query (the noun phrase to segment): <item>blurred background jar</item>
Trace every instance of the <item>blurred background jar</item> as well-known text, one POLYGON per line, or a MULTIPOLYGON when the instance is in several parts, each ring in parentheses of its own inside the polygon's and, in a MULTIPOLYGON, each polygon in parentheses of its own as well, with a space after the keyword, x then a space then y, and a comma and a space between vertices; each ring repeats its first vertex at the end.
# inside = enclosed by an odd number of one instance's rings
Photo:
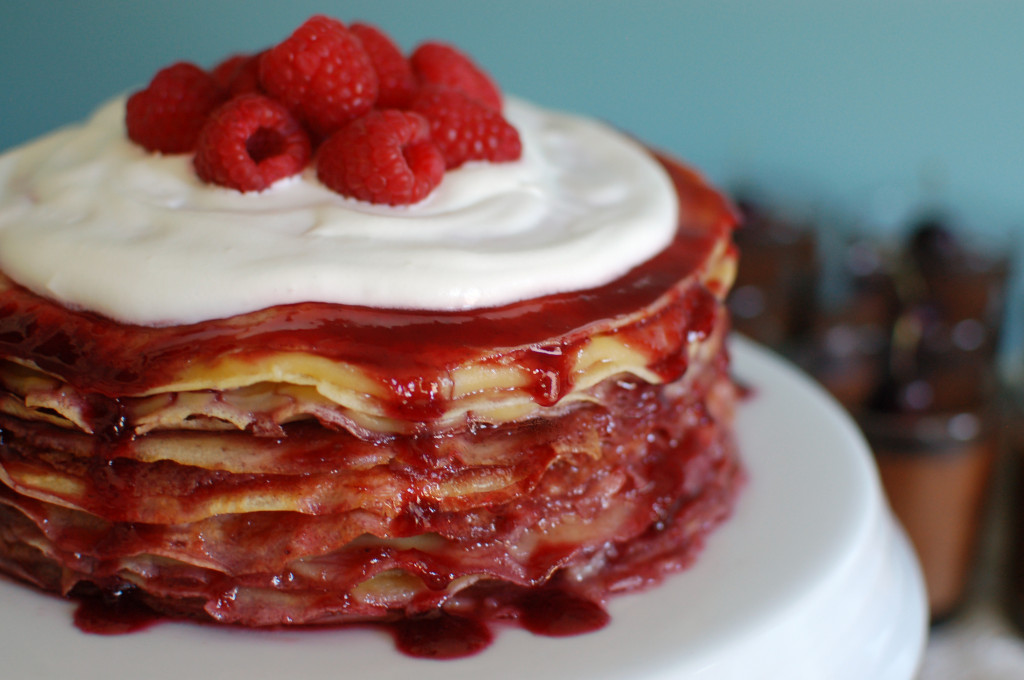
POLYGON ((751 339, 784 352, 792 351, 791 343, 804 336, 814 317, 819 266, 815 233, 809 225, 776 214, 752 198, 740 197, 735 202, 741 214, 741 224, 734 236, 740 251, 740 264, 729 302, 734 328, 751 339))
POLYGON ((858 420, 874 452, 883 486, 891 506, 913 543, 924 573, 932 620, 940 621, 955 613, 967 594, 975 563, 992 481, 992 471, 1002 448, 1002 424, 998 400, 992 395, 973 394, 950 400, 952 384, 943 385, 943 375, 920 375, 906 383, 888 383, 883 389, 891 393, 879 396, 879 402, 861 411, 858 420))
POLYGON ((904 246, 889 266, 896 312, 889 327, 881 377, 869 399, 854 411, 874 452, 885 492, 917 551, 923 568, 933 621, 949 616, 964 599, 974 566, 994 465, 1004 445, 1005 427, 997 369, 997 351, 1002 325, 1009 268, 1005 258, 982 256, 964 247, 947 221, 931 215, 913 224, 904 246))
MULTIPOLYGON (((1008 440, 997 361, 1011 267, 1003 253, 983 255, 965 245, 951 219, 934 212, 906 224, 901 241, 883 243, 855 234, 839 243, 840 253, 826 253, 829 276, 839 280, 835 293, 828 301, 818 297, 822 272, 814 232, 780 220, 764 207, 740 201, 747 225, 736 234, 742 253, 740 276, 730 302, 736 329, 790 357, 815 378, 855 417, 874 452, 882 483, 894 513, 905 528, 922 564, 933 621, 949 618, 968 595, 995 465, 1008 440)), ((1024 622, 1024 589, 1022 585, 1021 608, 1024 622)), ((1024 581, 1024 546, 1020 576, 1024 581)))
POLYGON ((1008 468, 1014 478, 1012 504, 1012 512, 1007 523, 1010 541, 1009 562, 1007 570, 1009 581, 1007 609, 1011 619, 1020 631, 1024 634, 1024 384, 1019 382, 1008 391, 1006 411, 1009 427, 1007 428, 1008 450, 1011 457, 1008 468))
POLYGON ((899 312, 899 303, 888 265, 888 254, 880 247, 862 237, 846 241, 839 263, 840 290, 829 304, 819 303, 806 336, 794 342, 797 349, 794 355, 796 362, 816 379, 851 413, 859 411, 872 395, 885 373, 891 329, 899 312))
POLYGON ((876 455, 883 486, 894 512, 912 540, 924 573, 932 620, 941 621, 954 613, 965 598, 976 561, 993 469, 999 452, 998 425, 991 411, 963 411, 938 414, 892 414, 866 413, 861 423, 876 455))

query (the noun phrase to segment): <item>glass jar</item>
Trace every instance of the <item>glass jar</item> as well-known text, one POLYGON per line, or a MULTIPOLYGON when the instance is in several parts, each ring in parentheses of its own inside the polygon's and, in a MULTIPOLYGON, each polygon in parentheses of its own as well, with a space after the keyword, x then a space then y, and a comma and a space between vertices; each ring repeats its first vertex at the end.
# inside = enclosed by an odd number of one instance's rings
POLYGON ((861 425, 874 451, 883 485, 894 513, 907 532, 920 560, 926 584, 932 620, 937 621, 950 616, 963 601, 976 559, 993 467, 1000 449, 1000 435, 997 411, 993 404, 978 409, 941 413, 885 413, 866 411, 861 414, 861 425))

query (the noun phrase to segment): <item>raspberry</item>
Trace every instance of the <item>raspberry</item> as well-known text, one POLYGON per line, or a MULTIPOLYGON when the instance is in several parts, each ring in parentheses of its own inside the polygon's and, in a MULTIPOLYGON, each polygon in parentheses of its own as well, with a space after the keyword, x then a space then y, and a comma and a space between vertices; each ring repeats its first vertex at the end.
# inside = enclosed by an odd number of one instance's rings
POLYGON ((426 197, 442 180, 444 173, 444 161, 440 152, 430 139, 429 125, 423 117, 409 112, 388 109, 375 111, 350 123, 325 141, 319 151, 317 161, 318 177, 324 184, 340 194, 373 203, 395 205, 416 203, 426 197))
POLYGON ((325 137, 347 122, 367 113, 374 106, 378 91, 377 77, 369 58, 358 39, 340 21, 319 15, 309 19, 283 42, 268 50, 260 60, 259 71, 260 82, 266 92, 282 103, 317 135, 325 137))
POLYGON ((216 65, 210 72, 215 81, 222 89, 226 90, 230 84, 239 68, 244 64, 249 61, 251 55, 241 54, 237 54, 226 58, 216 65))
POLYGON ((430 122, 431 137, 443 154, 448 169, 453 169, 470 160, 482 160, 494 162, 504 162, 516 160, 521 156, 522 147, 518 132, 499 112, 458 91, 434 87, 421 89, 410 109, 422 115, 430 122))
POLYGON ((262 53, 252 55, 240 54, 225 59, 212 70, 211 74, 220 87, 231 97, 246 93, 261 92, 259 81, 259 61, 262 53))
POLYGON ((224 101, 224 95, 212 76, 193 64, 185 62, 179 62, 159 71, 146 88, 131 95, 127 101, 125 122, 129 139, 149 150, 168 154, 189 152, 194 149, 198 135, 209 113, 224 101))
POLYGON ((500 91, 491 78, 466 55, 449 45, 435 42, 428 42, 418 46, 409 59, 415 74, 423 85, 435 85, 458 90, 496 110, 500 111, 502 107, 502 99, 500 91))
POLYGON ((360 40, 371 61, 378 78, 379 90, 376 106, 381 109, 390 108, 405 108, 411 100, 417 85, 411 66, 395 43, 384 33, 374 26, 355 22, 349 28, 360 40))
POLYGON ((200 133, 194 163, 197 174, 204 181, 243 191, 261 191, 278 180, 298 173, 307 165, 312 151, 307 133, 284 106, 262 95, 249 93, 238 96, 214 111, 200 133))

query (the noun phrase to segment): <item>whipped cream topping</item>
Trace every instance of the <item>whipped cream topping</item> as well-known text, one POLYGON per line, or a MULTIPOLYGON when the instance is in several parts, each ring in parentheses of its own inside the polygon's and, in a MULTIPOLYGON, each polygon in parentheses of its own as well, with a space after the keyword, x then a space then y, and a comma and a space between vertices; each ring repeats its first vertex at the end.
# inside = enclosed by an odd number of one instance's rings
POLYGON ((596 121, 545 110, 509 97, 505 114, 523 138, 523 158, 511 164, 472 163, 447 173, 439 187, 420 204, 401 207, 377 206, 340 196, 321 185, 311 169, 259 193, 244 193, 202 183, 191 168, 191 155, 154 155, 128 141, 124 131, 124 101, 121 97, 103 106, 84 125, 66 128, 0 156, 0 267, 10 278, 45 297, 129 323, 148 325, 184 324, 229 316, 287 303, 314 301, 406 309, 461 310, 500 305, 543 295, 585 289, 607 283, 659 252, 671 241, 677 225, 676 197, 666 173, 639 144, 596 121))

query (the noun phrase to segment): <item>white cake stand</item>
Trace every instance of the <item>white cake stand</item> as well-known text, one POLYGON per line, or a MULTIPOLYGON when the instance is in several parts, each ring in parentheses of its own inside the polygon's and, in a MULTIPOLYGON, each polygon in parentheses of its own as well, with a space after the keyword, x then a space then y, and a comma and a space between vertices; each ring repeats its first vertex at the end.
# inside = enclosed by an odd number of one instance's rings
POLYGON ((389 636, 373 630, 251 631, 169 622, 138 633, 110 637, 82 634, 71 625, 71 605, 7 581, 0 581, 0 649, 4 677, 62 680, 221 678, 371 678, 438 680, 459 677, 553 680, 727 680, 865 680, 911 680, 920 662, 927 631, 925 596, 919 570, 906 541, 885 504, 868 449, 854 425, 822 390, 767 352, 740 338, 733 341, 736 373, 755 393, 740 409, 738 431, 750 478, 733 518, 713 534, 695 566, 653 590, 611 600, 612 624, 594 634, 555 639, 535 636, 517 629, 500 629, 492 646, 475 656, 450 662, 412 659, 395 652, 389 636))

